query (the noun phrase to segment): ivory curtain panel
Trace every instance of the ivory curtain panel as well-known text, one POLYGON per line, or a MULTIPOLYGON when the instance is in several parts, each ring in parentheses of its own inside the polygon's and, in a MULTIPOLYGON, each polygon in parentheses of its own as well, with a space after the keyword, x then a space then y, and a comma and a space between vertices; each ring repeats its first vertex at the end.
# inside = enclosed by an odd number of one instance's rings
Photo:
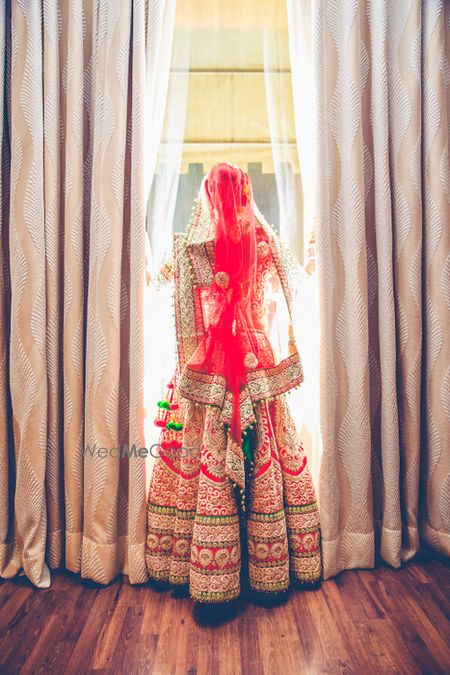
POLYGON ((372 567, 379 556, 396 568, 417 553, 423 543, 450 556, 450 265, 449 96, 450 4, 441 0, 308 0, 302 3, 288 0, 290 43, 300 156, 306 123, 317 139, 314 190, 305 196, 311 200, 317 233, 321 329, 321 432, 323 448, 319 490, 325 579, 345 569, 372 567), (311 63, 311 88, 304 73, 311 63))
POLYGON ((117 458, 119 447, 145 446, 143 430, 143 326, 146 184, 151 175, 163 117, 159 107, 165 103, 165 90, 156 91, 168 72, 174 3, 151 0, 68 0, 62 3, 33 0, 16 0, 0 11, 0 35, 8 47, 0 52, 1 101, 0 106, 1 177, 0 374, 0 576, 9 577, 22 570, 37 587, 50 584, 49 568, 64 567, 103 584, 121 572, 128 573, 132 583, 145 581, 145 471, 143 458, 117 458), (85 447, 107 449, 107 453, 84 454, 85 447))

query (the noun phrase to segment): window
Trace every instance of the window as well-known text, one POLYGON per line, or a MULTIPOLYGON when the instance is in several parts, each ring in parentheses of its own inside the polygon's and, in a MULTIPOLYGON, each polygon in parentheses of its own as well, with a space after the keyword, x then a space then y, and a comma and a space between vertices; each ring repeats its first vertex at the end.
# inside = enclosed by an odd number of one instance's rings
POLYGON ((211 2, 197 1, 178 1, 171 69, 163 134, 156 173, 149 201, 148 226, 155 265, 159 265, 170 243, 167 230, 183 231, 189 220, 193 202, 203 176, 215 162, 232 161, 248 172, 252 180, 256 203, 269 221, 278 229, 280 221, 299 234, 295 252, 301 260, 303 252, 302 228, 300 223, 302 194, 295 129, 285 0, 274 0, 211 2))

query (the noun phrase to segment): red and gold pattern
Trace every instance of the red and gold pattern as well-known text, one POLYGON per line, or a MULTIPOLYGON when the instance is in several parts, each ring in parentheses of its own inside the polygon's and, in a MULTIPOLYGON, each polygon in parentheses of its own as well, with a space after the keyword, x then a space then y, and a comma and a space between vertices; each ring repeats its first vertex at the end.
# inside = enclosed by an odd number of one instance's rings
POLYGON ((247 361, 245 379, 239 394, 240 428, 252 434, 252 462, 230 433, 233 410, 233 394, 228 388, 223 374, 204 372, 188 367, 193 353, 204 348, 205 322, 204 307, 207 303, 211 285, 227 288, 228 281, 222 273, 214 273, 214 226, 203 201, 201 190, 188 232, 174 236, 174 258, 170 268, 174 280, 178 367, 167 393, 168 408, 160 408, 155 423, 161 427, 160 449, 151 480, 148 501, 148 528, 146 558, 150 577, 178 584, 189 584, 190 596, 202 602, 223 602, 239 596, 242 561, 247 560, 250 588, 269 593, 286 590, 292 579, 302 582, 313 582, 320 579, 322 571, 319 512, 315 492, 304 449, 298 438, 285 394, 303 381, 303 370, 292 329, 292 309, 300 267, 255 206, 254 210, 257 221, 257 287, 251 302, 255 318, 254 331, 247 331, 240 346, 247 361), (282 290, 290 322, 286 352, 276 359, 265 329, 265 321, 273 310, 267 295, 271 286, 274 291, 282 290), (241 536, 242 528, 246 528, 246 537, 241 536))
MULTIPOLYGON (((226 467, 230 454, 227 450, 228 434, 221 421, 219 407, 199 404, 180 398, 178 413, 184 430, 176 432, 162 429, 160 447, 175 439, 182 447, 179 452, 160 452, 152 476, 148 501, 148 530, 146 556, 150 577, 178 584, 189 584, 190 596, 202 602, 222 602, 237 597, 240 592, 241 554, 239 495, 226 467)), ((276 592, 287 589, 292 578, 301 582, 318 580, 321 575, 320 529, 318 507, 304 449, 298 440, 285 396, 281 395, 271 402, 263 401, 255 405, 257 441, 247 488, 246 511, 248 568, 249 584, 255 591, 276 592)), ((178 400, 175 387, 172 401, 178 400)))

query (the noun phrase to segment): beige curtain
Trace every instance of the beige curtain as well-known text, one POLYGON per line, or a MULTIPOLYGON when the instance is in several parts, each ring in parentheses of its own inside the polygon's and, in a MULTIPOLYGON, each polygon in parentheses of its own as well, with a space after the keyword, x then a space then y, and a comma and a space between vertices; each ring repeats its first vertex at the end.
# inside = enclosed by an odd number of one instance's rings
POLYGON ((309 0, 304 3, 288 2, 293 73, 308 65, 307 60, 296 57, 295 45, 306 30, 310 44, 313 89, 293 91, 301 116, 306 95, 314 107, 317 166, 313 210, 316 215, 321 324, 321 431, 323 448, 319 488, 325 579, 347 568, 372 568, 379 557, 395 567, 414 556, 425 543, 442 554, 450 555, 450 266, 449 95, 450 5, 442 0, 402 0, 309 0))
POLYGON ((103 584, 123 571, 133 583, 145 581, 145 459, 118 457, 123 447, 144 446, 143 419, 143 323, 146 179, 152 167, 147 167, 144 142, 146 124, 154 131, 156 147, 159 139, 152 123, 159 110, 145 98, 156 72, 170 65, 158 62, 160 47, 172 38, 162 33, 171 25, 164 12, 168 3, 146 0, 68 0, 64 3, 18 0, 0 11, 0 33, 8 48, 0 50, 2 90, 0 110, 1 172, 0 419, 0 576, 10 577, 22 570, 36 586, 50 584, 49 568, 64 567, 103 584))

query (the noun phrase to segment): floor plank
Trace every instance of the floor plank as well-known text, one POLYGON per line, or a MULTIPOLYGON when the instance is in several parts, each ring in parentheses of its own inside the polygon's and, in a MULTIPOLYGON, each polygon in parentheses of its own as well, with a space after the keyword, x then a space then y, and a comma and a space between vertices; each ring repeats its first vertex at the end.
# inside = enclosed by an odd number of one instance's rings
POLYGON ((284 605, 268 608, 242 600, 237 615, 217 625, 205 625, 192 600, 181 591, 157 590, 146 585, 132 586, 124 576, 106 587, 99 587, 68 573, 54 572, 50 589, 35 589, 25 577, 0 581, 0 673, 107 673, 114 672, 139 673, 204 675, 286 675, 306 673, 377 673, 434 674, 450 672, 450 576, 448 562, 430 555, 422 555, 396 571, 384 564, 373 570, 344 571, 314 591, 293 591, 284 605))

